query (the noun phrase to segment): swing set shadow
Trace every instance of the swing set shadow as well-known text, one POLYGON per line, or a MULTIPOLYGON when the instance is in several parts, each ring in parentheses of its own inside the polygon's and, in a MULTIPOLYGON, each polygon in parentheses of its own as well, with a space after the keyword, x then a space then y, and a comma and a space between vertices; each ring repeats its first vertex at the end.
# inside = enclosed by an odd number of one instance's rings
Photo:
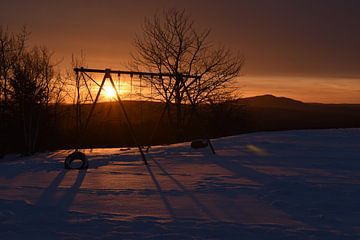
MULTIPOLYGON (((186 81, 189 79, 200 80, 200 76, 196 75, 165 73, 159 73, 135 71, 128 71, 105 69, 91 69, 82 67, 73 69, 76 75, 76 87, 77 91, 76 104, 76 143, 75 152, 79 152, 80 148, 80 144, 86 137, 87 131, 95 110, 106 81, 110 81, 111 86, 114 91, 117 102, 119 105, 134 144, 137 148, 145 165, 149 164, 144 152, 149 152, 151 147, 150 145, 146 147, 140 145, 136 135, 135 130, 127 112, 122 99, 120 96, 120 90, 116 86, 112 76, 112 74, 116 74, 119 78, 119 87, 120 89, 120 75, 129 76, 132 81, 133 76, 137 76, 141 79, 143 77, 152 78, 159 78, 162 82, 164 77, 175 80, 175 84, 171 91, 168 99, 165 104, 163 109, 150 137, 153 138, 160 126, 160 124, 165 115, 167 109, 170 107, 171 101, 175 93, 175 89, 183 87, 192 107, 192 111, 194 112, 196 117, 201 118, 196 109, 196 104, 190 94, 186 81), (90 98, 92 103, 90 111, 85 118, 85 122, 83 125, 82 118, 81 103, 80 94, 81 82, 83 82, 86 88, 86 92, 90 98), (99 87, 95 97, 92 96, 92 90, 87 82, 86 77, 88 79, 99 87), (91 73, 104 74, 100 84, 90 75, 91 73)), ((213 154, 215 154, 215 150, 208 136, 205 136, 205 145, 210 147, 213 154)), ((141 88, 141 81, 140 83, 140 90, 141 88)))
POLYGON ((79 170, 76 176, 74 183, 68 188, 60 188, 61 183, 65 178, 67 171, 64 169, 58 173, 58 174, 44 191, 37 201, 36 205, 40 207, 49 206, 52 204, 57 203, 57 208, 60 212, 63 211, 64 213, 69 210, 84 180, 88 170, 79 170), (56 199, 57 194, 62 191, 65 193, 58 199, 56 199))

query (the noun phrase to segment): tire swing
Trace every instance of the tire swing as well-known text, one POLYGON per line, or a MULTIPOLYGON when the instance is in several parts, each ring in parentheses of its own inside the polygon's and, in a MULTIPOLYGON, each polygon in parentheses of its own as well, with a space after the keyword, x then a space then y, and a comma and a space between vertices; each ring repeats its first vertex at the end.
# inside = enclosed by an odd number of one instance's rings
POLYGON ((84 169, 88 169, 89 165, 88 159, 86 158, 85 154, 79 151, 75 151, 66 157, 64 164, 65 169, 76 169, 80 170, 84 169), (78 167, 72 167, 71 165, 73 161, 78 160, 79 160, 83 163, 78 167))
POLYGON ((196 149, 204 148, 208 146, 208 142, 210 142, 206 139, 195 139, 197 140, 193 140, 191 143, 191 148, 196 149))

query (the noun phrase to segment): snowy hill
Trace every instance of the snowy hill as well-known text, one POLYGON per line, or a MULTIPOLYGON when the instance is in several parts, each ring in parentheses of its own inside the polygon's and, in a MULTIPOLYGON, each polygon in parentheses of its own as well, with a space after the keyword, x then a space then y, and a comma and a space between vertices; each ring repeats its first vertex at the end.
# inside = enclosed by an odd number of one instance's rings
POLYGON ((0 160, 0 239, 360 239, 360 129, 334 129, 254 133, 213 140, 217 155, 212 155, 208 149, 195 150, 189 149, 189 143, 153 147, 147 156, 150 163, 149 167, 144 166, 136 150, 102 149, 86 150, 91 165, 88 170, 64 170, 63 159, 70 152, 65 150, 26 157, 9 155, 0 160))

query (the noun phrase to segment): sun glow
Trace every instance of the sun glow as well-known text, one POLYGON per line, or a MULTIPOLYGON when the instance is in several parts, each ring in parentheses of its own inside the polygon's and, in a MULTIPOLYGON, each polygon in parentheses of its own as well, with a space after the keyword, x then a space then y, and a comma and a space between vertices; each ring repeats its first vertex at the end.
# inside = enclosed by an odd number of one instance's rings
POLYGON ((104 95, 105 95, 107 99, 115 99, 116 97, 116 92, 114 88, 110 85, 105 85, 104 88, 104 95))
MULTIPOLYGON (((109 82, 105 82, 103 87, 101 91, 101 96, 99 101, 116 101, 117 99, 117 92, 122 100, 126 100, 130 98, 131 98, 131 88, 127 82, 123 81, 122 81, 120 85, 119 82, 115 82, 116 91, 113 87, 110 81, 109 82)), ((92 92, 95 97, 98 92, 99 88, 96 86, 95 88, 94 86, 92 92)))

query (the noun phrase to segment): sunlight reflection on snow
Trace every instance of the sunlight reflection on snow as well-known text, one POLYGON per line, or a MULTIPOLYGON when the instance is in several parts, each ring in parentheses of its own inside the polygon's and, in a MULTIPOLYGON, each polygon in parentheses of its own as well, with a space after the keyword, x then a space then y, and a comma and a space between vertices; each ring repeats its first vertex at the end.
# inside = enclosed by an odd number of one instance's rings
POLYGON ((266 150, 261 148, 257 146, 252 144, 248 144, 247 146, 246 144, 246 149, 250 152, 254 153, 259 156, 268 156, 269 154, 266 150))

